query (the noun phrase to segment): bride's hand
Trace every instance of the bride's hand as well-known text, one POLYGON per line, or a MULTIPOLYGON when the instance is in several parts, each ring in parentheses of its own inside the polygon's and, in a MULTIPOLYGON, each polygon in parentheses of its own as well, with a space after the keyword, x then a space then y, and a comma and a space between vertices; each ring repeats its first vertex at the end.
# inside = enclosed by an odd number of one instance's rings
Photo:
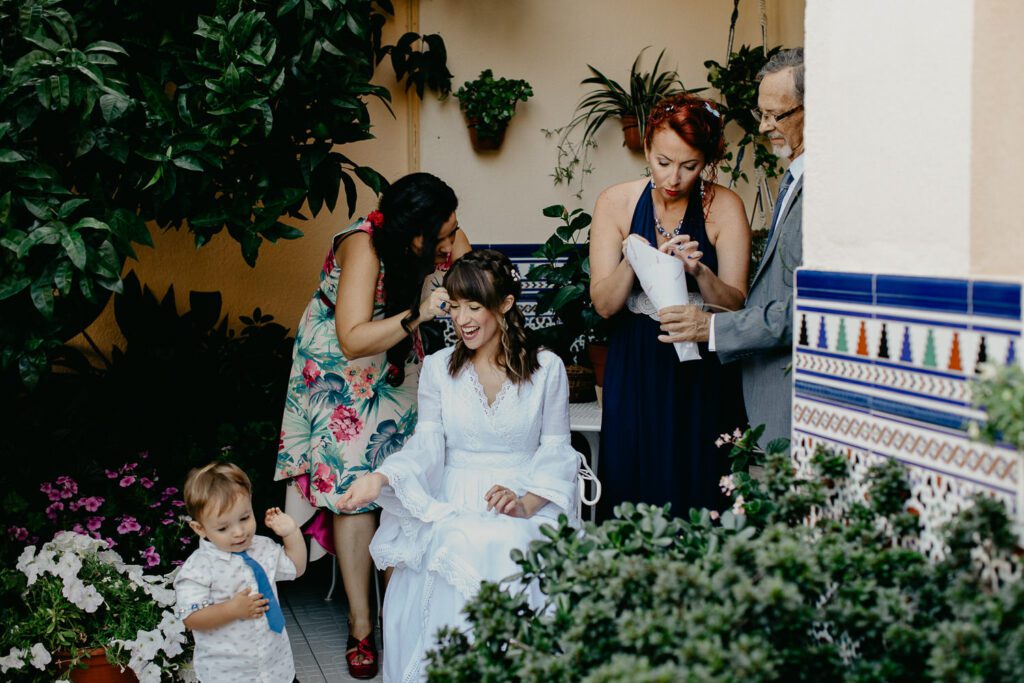
POLYGON ((379 496, 384 485, 389 482, 383 474, 374 472, 363 476, 355 480, 350 486, 347 492, 339 498, 337 505, 342 512, 350 512, 362 508, 375 501, 379 496))
POLYGON ((500 485, 495 485, 485 494, 484 498, 488 505, 488 511, 493 509, 500 514, 504 514, 511 517, 524 518, 529 516, 525 508, 522 498, 516 495, 512 490, 500 485))

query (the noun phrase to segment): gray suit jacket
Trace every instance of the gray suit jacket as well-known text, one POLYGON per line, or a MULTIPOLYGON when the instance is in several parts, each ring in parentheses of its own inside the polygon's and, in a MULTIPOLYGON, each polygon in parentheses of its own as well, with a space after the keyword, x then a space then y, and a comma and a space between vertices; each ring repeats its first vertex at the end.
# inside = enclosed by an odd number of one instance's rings
POLYGON ((803 176, 791 186, 792 196, 780 219, 758 267, 743 309, 734 312, 714 314, 715 349, 722 363, 742 361, 743 391, 750 426, 767 425, 760 441, 762 446, 779 437, 790 438, 792 377, 788 368, 791 362, 794 271, 802 262, 802 196, 803 176))

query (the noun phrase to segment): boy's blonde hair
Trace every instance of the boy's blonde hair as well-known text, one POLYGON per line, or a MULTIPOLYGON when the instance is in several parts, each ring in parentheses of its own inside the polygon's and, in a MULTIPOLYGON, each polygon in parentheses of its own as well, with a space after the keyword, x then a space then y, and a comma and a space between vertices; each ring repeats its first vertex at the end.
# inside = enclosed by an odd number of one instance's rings
POLYGON ((250 480, 242 469, 232 463, 213 462, 203 467, 191 469, 186 479, 183 492, 186 509, 193 521, 199 522, 201 514, 211 509, 216 512, 220 512, 228 508, 238 496, 243 494, 251 496, 252 489, 250 480))

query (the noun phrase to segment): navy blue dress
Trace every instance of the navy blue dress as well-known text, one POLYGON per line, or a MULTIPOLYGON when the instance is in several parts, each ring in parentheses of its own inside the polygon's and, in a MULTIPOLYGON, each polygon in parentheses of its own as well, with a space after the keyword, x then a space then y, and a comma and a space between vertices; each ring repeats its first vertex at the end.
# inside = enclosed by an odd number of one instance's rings
MULTIPOLYGON (((658 341, 660 324, 646 314, 633 313, 626 306, 613 320, 605 375, 599 473, 604 491, 597 511, 601 519, 611 518, 613 507, 624 501, 670 504, 673 515, 687 517, 690 508, 722 509, 729 503, 719 489, 719 479, 729 471, 728 449, 714 446, 719 434, 745 425, 738 367, 722 365, 706 344, 699 344, 701 361, 680 362, 672 345, 658 341)), ((697 183, 684 217, 682 233, 699 242, 703 263, 717 273, 717 255, 707 236, 699 187, 697 183)), ((657 245, 652 196, 650 184, 639 198, 629 231, 657 245)), ((700 292, 695 280, 687 275, 688 292, 700 292)), ((642 291, 635 281, 633 291, 642 291)))

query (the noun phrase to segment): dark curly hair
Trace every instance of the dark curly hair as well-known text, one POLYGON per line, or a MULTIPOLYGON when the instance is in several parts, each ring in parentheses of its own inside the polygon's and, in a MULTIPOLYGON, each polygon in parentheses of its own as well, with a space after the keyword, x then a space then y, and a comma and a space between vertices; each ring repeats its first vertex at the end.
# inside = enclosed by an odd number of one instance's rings
MULTIPOLYGON (((517 303, 522 291, 519 273, 508 257, 496 250, 481 249, 472 251, 456 261, 444 278, 444 285, 451 299, 461 299, 478 302, 497 317, 501 328, 500 349, 497 361, 514 384, 522 384, 529 381, 535 371, 539 369, 538 350, 528 339, 523 314, 515 302, 504 315, 500 309, 502 303, 510 294, 517 303)), ((449 361, 449 374, 454 377, 474 354, 459 339, 449 361)))
POLYGON ((724 158, 726 147, 724 136, 724 122, 715 104, 708 100, 684 93, 663 99, 652 110, 645 127, 644 142, 645 149, 649 149, 655 132, 666 127, 674 132, 689 146, 699 151, 703 155, 705 164, 705 188, 703 204, 705 219, 713 198, 718 166, 724 158))
MULTIPOLYGON (((379 209, 383 217, 383 226, 373 232, 373 245, 383 265, 386 317, 404 313, 404 322, 411 323, 419 314, 420 295, 423 281, 435 268, 434 260, 438 234, 442 226, 457 208, 458 200, 451 187, 434 175, 420 172, 404 176, 384 190, 380 198, 379 209), (418 255, 410 248, 415 237, 422 237, 422 246, 418 255)), ((413 343, 410 335, 387 351, 387 358, 393 370, 389 375, 389 382, 398 387, 404 380, 404 367, 413 343)))

